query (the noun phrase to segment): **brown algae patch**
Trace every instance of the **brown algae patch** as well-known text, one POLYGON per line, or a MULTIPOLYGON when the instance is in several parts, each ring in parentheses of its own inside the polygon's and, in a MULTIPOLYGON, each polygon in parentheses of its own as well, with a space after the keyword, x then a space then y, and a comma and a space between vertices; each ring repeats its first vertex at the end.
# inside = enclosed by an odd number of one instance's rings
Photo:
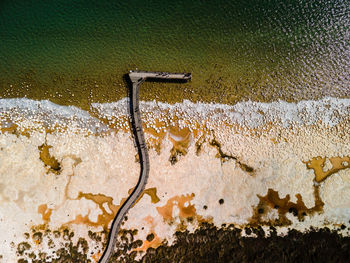
POLYGON ((193 233, 178 231, 174 234, 175 241, 170 245, 165 244, 155 249, 149 249, 143 257, 143 258, 136 262, 150 262, 154 263, 173 262, 194 262, 209 263, 213 262, 217 263, 238 262, 344 262, 348 262, 349 254, 350 238, 342 236, 327 228, 317 229, 311 229, 306 232, 301 232, 294 230, 290 231, 284 236, 279 235, 274 227, 270 227, 270 229, 256 228, 245 228, 256 236, 251 237, 241 235, 242 229, 232 225, 219 228, 212 224, 202 224, 200 228, 196 229, 193 233))
POLYGON ((45 164, 45 166, 49 167, 50 171, 54 172, 55 173, 59 173, 59 172, 61 169, 60 163, 58 161, 55 157, 50 154, 50 148, 52 148, 52 146, 48 145, 45 143, 40 146, 38 146, 40 157, 39 157, 41 161, 45 164))
POLYGON ((75 241, 73 242, 74 232, 66 228, 62 228, 58 230, 52 231, 46 228, 47 229, 36 230, 32 227, 32 246, 29 241, 22 242, 17 245, 17 250, 18 262, 93 262, 88 257, 89 245, 87 240, 80 237, 75 241))
POLYGON ((31 247, 31 245, 27 242, 22 242, 18 244, 17 249, 17 255, 18 255, 22 256, 25 252, 26 251, 30 249, 31 247))
POLYGON ((322 157, 318 156, 313 158, 309 161, 304 162, 306 165, 308 169, 313 169, 314 171, 315 177, 315 181, 319 183, 320 182, 324 181, 327 177, 341 170, 348 168, 350 168, 350 158, 349 156, 341 157, 330 157, 328 158, 331 164, 332 164, 332 168, 326 171, 324 169, 325 167, 326 157, 322 157))
POLYGON ((1 120, 2 118, 0 117, 0 132, 3 133, 13 134, 17 136, 17 137, 21 135, 26 137, 29 138, 30 138, 30 131, 26 129, 19 129, 18 125, 14 123, 8 119, 5 119, 1 120), (4 125, 4 123, 9 123, 9 125, 4 125))
POLYGON ((249 173, 252 174, 254 173, 254 169, 250 166, 239 161, 237 157, 229 155, 223 152, 222 149, 221 144, 216 140, 214 139, 210 141, 209 144, 210 145, 216 148, 218 152, 216 156, 218 159, 219 157, 222 163, 228 160, 232 159, 236 161, 241 169, 244 171, 249 173))
POLYGON ((317 212, 320 213, 323 211, 324 202, 320 198, 319 186, 314 186, 314 193, 315 205, 311 208, 306 207, 305 203, 304 203, 300 194, 296 194, 297 201, 295 203, 290 200, 290 195, 288 194, 283 198, 279 196, 278 192, 270 188, 268 190, 267 194, 264 196, 257 195, 260 201, 254 210, 254 214, 252 217, 250 224, 254 226, 255 225, 260 225, 265 224, 282 226, 283 225, 290 225, 291 221, 287 218, 286 214, 291 213, 298 218, 299 221, 303 221, 306 215, 312 215, 317 212), (273 209, 277 210, 278 214, 278 218, 271 221, 267 222, 263 219, 264 215, 265 215, 273 209))

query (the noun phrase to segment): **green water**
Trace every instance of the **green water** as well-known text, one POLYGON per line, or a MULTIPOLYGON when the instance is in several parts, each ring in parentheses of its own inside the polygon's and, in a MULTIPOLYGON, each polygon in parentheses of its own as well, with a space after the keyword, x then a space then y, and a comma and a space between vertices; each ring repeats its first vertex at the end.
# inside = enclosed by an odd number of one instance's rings
POLYGON ((172 102, 188 99, 195 101, 210 101, 232 104, 240 100, 252 99, 261 101, 313 99, 325 96, 350 97, 350 49, 349 44, 350 8, 346 1, 288 1, 284 0, 226 1, 158 1, 56 0, 2 0, 0 4, 0 97, 28 97, 36 99, 48 99, 61 104, 72 104, 87 108, 90 102, 102 102, 115 101, 125 96, 125 82, 121 77, 131 69, 159 71, 192 72, 194 80, 187 85, 148 83, 144 86, 142 95, 143 99, 155 99, 172 102))

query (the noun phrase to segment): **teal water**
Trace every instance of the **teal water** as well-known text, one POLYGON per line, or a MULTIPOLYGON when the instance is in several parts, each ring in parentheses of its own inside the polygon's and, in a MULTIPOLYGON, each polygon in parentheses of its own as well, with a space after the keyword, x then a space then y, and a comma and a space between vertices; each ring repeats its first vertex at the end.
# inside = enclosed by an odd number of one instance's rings
POLYGON ((243 99, 269 101, 278 99, 295 100, 329 96, 350 97, 350 49, 349 45, 350 5, 343 1, 285 1, 281 0, 229 1, 159 1, 117 1, 59 0, 53 1, 35 0, 2 0, 0 6, 0 96, 5 97, 27 96, 37 99, 49 98, 57 103, 87 105, 92 101, 112 101, 125 96, 125 90, 122 75, 132 69, 167 71, 192 71, 195 80, 182 91, 176 92, 177 87, 171 84, 165 92, 161 84, 148 84, 144 99, 156 98, 168 101, 181 101, 184 97, 193 100, 212 101, 231 104, 243 99))

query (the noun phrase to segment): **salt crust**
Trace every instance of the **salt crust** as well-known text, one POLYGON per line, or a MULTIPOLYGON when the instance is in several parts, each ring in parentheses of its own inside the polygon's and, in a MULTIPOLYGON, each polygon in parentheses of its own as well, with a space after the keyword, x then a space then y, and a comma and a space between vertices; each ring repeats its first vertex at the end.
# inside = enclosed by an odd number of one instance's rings
MULTIPOLYGON (((229 105, 199 102, 195 103, 185 100, 181 103, 171 104, 154 101, 144 102, 140 102, 140 106, 141 112, 148 113, 154 117, 158 117, 163 111, 172 114, 180 112, 190 119, 207 119, 208 117, 213 121, 218 120, 237 124, 251 128, 256 128, 270 122, 277 123, 283 127, 288 127, 292 125, 311 125, 320 122, 327 126, 331 127, 339 123, 345 115, 349 114, 350 104, 350 99, 342 99, 327 97, 323 99, 315 101, 309 100, 304 100, 297 103, 289 103, 282 100, 270 103, 255 102, 253 101, 240 102, 234 105, 229 105)), ((125 98, 117 102, 100 104, 98 103, 92 103, 92 108, 97 110, 101 115, 109 117, 126 114, 128 99, 125 98)))
MULTIPOLYGON (((258 195, 265 195, 270 187, 279 192, 281 198, 289 193, 292 201, 296 201, 295 194, 300 193, 307 207, 314 206, 313 187, 313 170, 307 170, 303 162, 317 156, 350 156, 350 136, 337 128, 349 129, 346 121, 349 116, 350 99, 325 98, 319 101, 302 101, 295 104, 281 101, 270 103, 242 102, 233 106, 185 102, 172 105, 156 102, 141 102, 141 109, 147 126, 154 119, 181 113, 183 118, 189 118, 193 123, 208 120, 225 153, 235 156, 256 170, 254 176, 246 174, 233 159, 223 163, 216 156, 218 150, 207 144, 203 145, 202 152, 197 156, 193 140, 186 156, 182 156, 174 166, 169 163, 169 155, 172 145, 167 136, 163 141, 160 154, 150 149, 151 172, 147 188, 156 187, 160 202, 152 204, 149 196, 145 195, 129 213, 124 228, 135 228, 139 230, 137 238, 144 240, 151 231, 171 244, 178 224, 166 224, 156 208, 164 206, 171 197, 184 194, 196 194, 190 204, 195 205, 197 213, 205 218, 212 218, 214 224, 233 223, 243 225, 248 222, 253 213, 253 207, 259 203, 258 195), (257 129, 271 122, 274 126, 262 136, 250 136, 232 131, 231 127, 216 126, 224 122, 257 129), (218 202, 220 198, 226 200, 222 206, 218 202)), ((109 130, 105 123, 76 107, 59 106, 47 101, 34 101, 26 99, 0 99, 0 118, 3 126, 10 125, 9 121, 24 129, 33 128, 30 137, 6 133, 0 134, 0 176, 1 180, 0 195, 0 232, 0 252, 5 262, 16 262, 16 245, 24 240, 23 234, 30 231, 30 227, 44 223, 37 207, 44 203, 53 210, 48 227, 55 230, 73 219, 79 214, 88 216, 93 222, 101 212, 95 203, 84 198, 76 199, 80 192, 106 195, 113 197, 113 204, 118 205, 137 181, 139 167, 135 160, 135 152, 130 134, 121 131, 100 136, 95 135, 109 130), (51 146, 50 152, 61 164, 61 171, 59 175, 50 172, 40 159, 38 147, 45 142, 51 146), (46 125, 66 125, 64 132, 44 133, 46 125)), ((307 228, 348 224, 350 216, 350 170, 341 170, 321 184, 321 196, 325 204, 324 213, 315 215, 300 223, 293 215, 288 216, 292 222, 291 228, 303 230, 307 228)), ((126 115, 127 98, 114 103, 92 105, 93 115, 112 120, 126 115)), ((88 230, 99 231, 103 228, 93 228, 83 225, 71 224, 71 229, 76 233, 74 238, 83 237, 89 241, 90 252, 96 252, 100 246, 86 236, 88 230)), ((41 245, 30 244, 39 251, 52 252, 44 240, 41 245)), ((180 222, 177 208, 173 212, 175 222, 180 222)), ((188 230, 195 231, 197 222, 188 225, 188 230)), ((56 239, 56 250, 61 246, 56 239)), ((287 230, 280 227, 279 232, 283 233, 287 230)), ((268 217, 272 218, 277 215, 272 213, 268 217)), ((146 133, 146 139, 152 137, 146 133)))

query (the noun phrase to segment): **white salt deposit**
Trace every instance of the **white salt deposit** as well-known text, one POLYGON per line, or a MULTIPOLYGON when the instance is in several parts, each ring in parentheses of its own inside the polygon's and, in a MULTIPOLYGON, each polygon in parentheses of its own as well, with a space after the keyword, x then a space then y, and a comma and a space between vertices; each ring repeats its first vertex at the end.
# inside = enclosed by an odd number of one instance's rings
MULTIPOLYGON (((243 225, 249 223, 259 202, 259 195, 264 197, 270 188, 278 192, 281 199, 289 194, 292 202, 296 202, 298 193, 308 208, 315 206, 314 189, 315 172, 307 168, 304 162, 318 156, 327 157, 350 156, 349 114, 350 99, 326 98, 318 101, 302 101, 294 104, 281 101, 271 103, 241 102, 233 106, 225 105, 185 102, 171 105, 158 102, 141 102, 142 117, 145 121, 145 126, 154 127, 156 131, 166 131, 166 136, 161 142, 161 150, 149 149, 151 170, 147 188, 156 188, 159 202, 153 203, 149 195, 145 194, 142 198, 130 211, 124 228, 139 230, 136 238, 144 240, 149 233, 153 233, 162 240, 166 239, 171 244, 174 233, 183 220, 179 198, 174 201, 170 216, 175 224, 169 223, 159 209, 168 205, 169 198, 185 196, 184 207, 195 207, 195 215, 212 222, 219 227, 224 223, 243 225), (188 127, 193 131, 201 127, 196 138, 193 134, 186 155, 180 156, 175 164, 169 163, 170 151, 174 146, 169 138, 180 142, 182 137, 168 133, 168 127, 155 127, 155 121, 188 127), (208 144, 214 137, 221 145, 221 151, 236 158, 224 161, 217 157, 218 149, 208 144), (202 134, 205 138, 199 154, 196 144, 202 134), (253 174, 241 169, 242 162, 255 170, 253 174), (176 114, 180 119, 173 121, 176 114), (225 200, 221 205, 219 199, 225 200)), ((89 247, 88 255, 95 254, 101 249, 101 243, 92 240, 88 235, 89 229, 95 232, 103 230, 103 224, 98 225, 99 217, 104 214, 97 201, 111 197, 113 202, 100 204, 110 214, 112 205, 117 206, 137 182, 139 171, 139 165, 136 160, 136 154, 125 118, 127 111, 127 98, 114 103, 92 105, 93 117, 87 112, 72 106, 60 106, 47 101, 35 101, 27 99, 0 99, 0 115, 3 131, 0 135, 0 250, 4 262, 16 262, 20 256, 16 254, 18 244, 23 241, 31 243, 31 251, 45 251, 49 255, 58 250, 62 244, 59 238, 53 238, 55 246, 49 246, 46 236, 38 245, 32 237, 26 239, 24 233, 32 233, 31 229, 45 223, 48 229, 54 230, 64 226, 69 227, 75 234, 73 240, 83 237, 88 241, 89 247), (60 164, 60 169, 57 173, 42 161, 39 146, 50 145, 49 152, 60 164), (19 130, 26 130, 30 136, 4 130, 17 124, 19 130), (47 127, 54 129, 49 133, 44 133, 47 127), (79 193, 89 194, 79 199, 79 193), (102 119, 107 120, 112 131, 102 119), (89 196, 94 196, 97 200, 92 200, 89 196), (85 217, 85 221, 76 219, 85 217), (44 213, 48 218, 45 222, 44 213)), ((303 223, 290 213, 286 215, 291 222, 290 228, 304 230, 310 227, 336 226, 340 224, 349 225, 350 213, 350 169, 345 169, 333 174, 320 184, 320 194, 324 205, 323 212, 305 216, 303 223)), ((275 208, 264 215, 265 220, 271 220, 279 216, 275 208)), ((192 223, 187 221, 187 229, 194 231, 198 223, 196 218, 192 223)), ((146 139, 157 138, 155 134, 146 134, 146 139)), ((324 169, 328 170, 333 166, 328 164, 324 169)))

